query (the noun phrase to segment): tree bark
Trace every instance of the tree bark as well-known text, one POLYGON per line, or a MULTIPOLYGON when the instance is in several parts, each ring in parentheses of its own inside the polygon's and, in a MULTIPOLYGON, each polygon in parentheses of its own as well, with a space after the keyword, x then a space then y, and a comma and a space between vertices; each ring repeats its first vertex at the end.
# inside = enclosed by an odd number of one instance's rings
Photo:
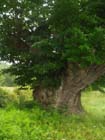
POLYGON ((105 65, 92 65, 89 67, 85 69, 82 69, 78 66, 76 66, 69 64, 66 72, 62 80, 62 83, 58 90, 54 91, 45 89, 36 90, 37 93, 34 92, 36 97, 35 98, 44 105, 52 105, 56 107, 56 108, 60 108, 62 111, 63 109, 69 112, 74 114, 75 113, 80 113, 84 112, 83 108, 81 104, 81 91, 85 89, 87 86, 91 84, 95 81, 101 76, 105 74, 105 65))

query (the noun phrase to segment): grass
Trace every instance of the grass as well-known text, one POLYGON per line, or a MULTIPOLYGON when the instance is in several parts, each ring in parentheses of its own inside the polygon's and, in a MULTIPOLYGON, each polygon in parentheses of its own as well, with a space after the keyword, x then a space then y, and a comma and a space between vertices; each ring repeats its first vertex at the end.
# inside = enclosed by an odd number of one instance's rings
POLYGON ((84 93, 82 97, 82 102, 85 109, 88 112, 87 115, 81 116, 76 116, 72 115, 68 116, 59 114, 56 110, 51 110, 47 111, 42 108, 36 104, 31 108, 30 109, 25 107, 24 108, 14 107, 14 106, 3 108, 0 109, 0 140, 105 140, 105 95, 98 92, 92 92, 94 93, 88 92, 90 93, 84 93))
POLYGON ((92 115, 96 118, 98 119, 101 118, 99 119, 104 119, 105 117, 105 94, 103 93, 98 92, 100 91, 89 91, 85 93, 84 93, 82 97, 82 103, 86 111, 92 115))

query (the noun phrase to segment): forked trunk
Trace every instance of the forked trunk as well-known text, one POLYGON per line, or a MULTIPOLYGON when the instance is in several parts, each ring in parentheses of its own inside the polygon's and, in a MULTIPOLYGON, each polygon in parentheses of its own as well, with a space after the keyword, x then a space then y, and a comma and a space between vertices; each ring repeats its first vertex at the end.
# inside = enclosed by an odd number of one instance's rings
POLYGON ((38 101, 44 105, 52 105, 56 107, 56 108, 60 108, 61 110, 65 110, 71 113, 82 113, 84 111, 82 106, 81 103, 81 90, 84 90, 87 86, 91 84, 95 81, 101 76, 105 73, 105 65, 96 66, 96 65, 88 67, 87 69, 82 69, 77 66, 75 68, 74 65, 68 65, 68 68, 62 81, 62 83, 59 89, 55 91, 50 90, 50 91, 46 89, 39 89, 34 92, 35 97, 38 101))

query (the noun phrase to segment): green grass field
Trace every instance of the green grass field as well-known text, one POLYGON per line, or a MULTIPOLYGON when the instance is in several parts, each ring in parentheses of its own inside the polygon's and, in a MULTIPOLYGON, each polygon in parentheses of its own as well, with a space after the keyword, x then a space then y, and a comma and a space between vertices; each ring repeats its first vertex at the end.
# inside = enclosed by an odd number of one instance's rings
POLYGON ((105 95, 98 92, 88 92, 83 94, 82 99, 82 103, 84 107, 87 112, 87 114, 83 116, 69 116, 61 114, 54 110, 49 110, 47 111, 37 105, 19 108, 18 106, 16 107, 12 105, 0 109, 0 140, 105 140, 105 95))
POLYGON ((98 119, 105 119, 105 93, 101 93, 98 91, 92 91, 94 92, 91 91, 87 93, 87 91, 82 97, 82 103, 86 111, 91 115, 94 115, 92 116, 98 119))

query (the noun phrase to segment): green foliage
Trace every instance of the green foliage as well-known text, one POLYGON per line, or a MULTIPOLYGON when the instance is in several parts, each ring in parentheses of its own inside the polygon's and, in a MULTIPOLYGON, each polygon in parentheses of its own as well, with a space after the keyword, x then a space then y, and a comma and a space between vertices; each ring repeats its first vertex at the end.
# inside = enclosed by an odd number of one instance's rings
POLYGON ((16 102, 15 96, 11 94, 9 96, 8 92, 9 91, 7 91, 2 88, 0 88, 0 107, 4 108, 5 107, 9 106, 10 104, 14 104, 14 102, 16 102))
POLYGON ((42 0, 38 1, 26 0, 11 0, 0 0, 0 58, 5 61, 12 62, 12 67, 7 71, 12 73, 12 74, 16 75, 16 79, 17 83, 23 86, 30 85, 34 88, 38 86, 50 88, 57 88, 60 84, 63 76, 67 68, 67 63, 74 63, 78 65, 83 67, 89 66, 93 64, 99 65, 100 64, 105 64, 105 4, 104 0, 51 0, 42 0))
POLYGON ((32 100, 32 91, 29 89, 25 90, 21 90, 15 87, 16 88, 8 87, 9 88, 5 87, 1 87, 0 90, 0 107, 3 108, 11 108, 12 105, 14 108, 18 108, 21 109, 27 107, 27 108, 31 108, 34 104, 32 100))
POLYGON ((9 68, 9 65, 4 63, 1 63, 0 66, 0 86, 4 86, 11 87, 16 86, 15 81, 14 79, 16 78, 10 74, 6 72, 5 74, 4 71, 5 70, 9 68))
POLYGON ((7 99, 6 95, 6 91, 5 91, 2 89, 0 89, 0 107, 4 107, 8 99, 7 99))
POLYGON ((12 108, 14 107, 4 109, 0 109, 0 139, 3 140, 31 140, 91 140, 89 139, 96 140, 105 140, 105 122, 105 95, 98 92, 94 92, 92 95, 90 92, 85 94, 82 98, 82 102, 88 112, 88 115, 84 116, 72 116, 60 114, 55 110, 49 110, 49 112, 43 109, 37 105, 35 105, 30 109, 24 107, 21 111, 19 108, 12 108))

